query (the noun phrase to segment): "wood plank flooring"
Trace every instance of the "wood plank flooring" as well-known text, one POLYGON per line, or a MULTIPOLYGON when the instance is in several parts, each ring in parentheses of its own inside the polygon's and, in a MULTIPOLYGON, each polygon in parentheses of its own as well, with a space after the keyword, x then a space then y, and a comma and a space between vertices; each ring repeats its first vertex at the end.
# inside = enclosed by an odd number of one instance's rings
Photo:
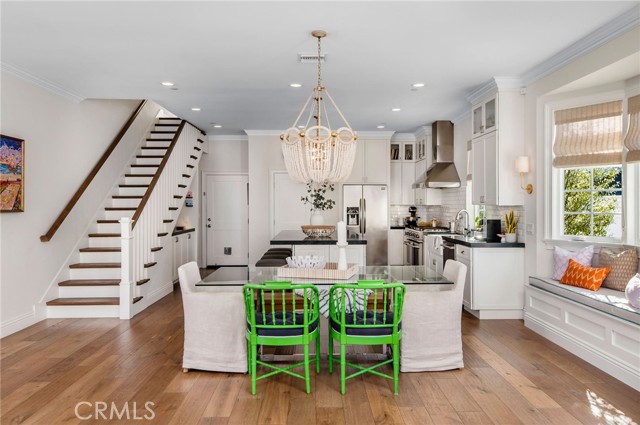
MULTIPOLYGON (((329 375, 323 359, 321 375, 313 374, 311 395, 304 392, 304 383, 285 374, 259 381, 256 396, 250 395, 250 380, 247 375, 191 371, 182 374, 183 313, 180 292, 177 287, 175 291, 128 322, 115 319, 50 319, 0 340, 0 424, 148 423, 167 424, 462 424, 637 424, 640 419, 640 393, 632 389, 525 328, 520 320, 479 321, 467 314, 463 314, 464 369, 444 372, 401 374, 399 396, 392 395, 392 382, 375 376, 361 376, 347 382, 347 395, 341 396, 338 374, 329 375), (98 415, 94 408, 106 406, 98 415)), ((357 356, 362 362, 368 356, 357 356)))

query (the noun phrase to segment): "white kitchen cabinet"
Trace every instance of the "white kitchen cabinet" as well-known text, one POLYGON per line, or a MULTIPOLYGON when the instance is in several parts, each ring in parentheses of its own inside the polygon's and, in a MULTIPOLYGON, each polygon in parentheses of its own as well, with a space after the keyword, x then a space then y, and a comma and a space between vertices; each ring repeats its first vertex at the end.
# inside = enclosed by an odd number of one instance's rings
POLYGON ((293 255, 298 256, 311 256, 315 255, 318 256, 322 256, 329 261, 329 249, 330 245, 314 245, 298 244, 294 244, 293 247, 293 255))
POLYGON ((388 235, 388 264, 393 266, 394 265, 403 265, 403 249, 404 251, 403 240, 404 230, 400 229, 390 229, 388 235))
POLYGON ((463 245, 456 244, 456 259, 465 264, 468 268, 463 299, 463 304, 466 310, 480 319, 521 319, 523 315, 524 285, 525 278, 524 271, 524 248, 470 248, 463 245))
POLYGON ((191 261, 195 261, 195 239, 194 232, 188 232, 176 236, 172 236, 173 262, 173 279, 174 281, 178 279, 178 274, 177 269, 182 265, 191 261))
POLYGON ((524 104, 523 97, 520 92, 511 90, 497 93, 472 107, 473 134, 472 145, 472 204, 500 205, 523 205, 524 196, 519 184, 519 176, 515 169, 515 159, 524 154, 523 135, 523 118, 524 104))
POLYGON ((414 162, 416 159, 416 153, 415 151, 416 145, 414 142, 400 141, 392 141, 390 145, 389 153, 390 151, 389 160, 393 162, 398 161, 404 162, 407 161, 414 162))
POLYGON ((415 182, 415 168, 416 164, 413 162, 392 162, 390 165, 390 192, 389 197, 391 205, 411 205, 415 203, 415 192, 411 185, 415 182))
POLYGON ((402 162, 391 162, 390 167, 390 180, 389 197, 389 201, 391 205, 397 205, 402 204, 402 162))
POLYGON ((370 139, 357 141, 356 155, 351 174, 345 182, 346 183, 388 184, 388 163, 387 159, 388 145, 388 141, 383 139, 370 139))
POLYGON ((497 129, 498 122, 497 107, 498 97, 497 93, 489 98, 472 106, 472 132, 474 138, 484 134, 488 133, 497 129))

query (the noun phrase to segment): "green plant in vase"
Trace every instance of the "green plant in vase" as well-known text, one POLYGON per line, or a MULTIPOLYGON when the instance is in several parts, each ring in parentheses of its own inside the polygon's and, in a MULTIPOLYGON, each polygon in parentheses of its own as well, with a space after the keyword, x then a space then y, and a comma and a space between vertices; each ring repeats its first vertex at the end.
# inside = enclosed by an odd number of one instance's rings
POLYGON ((312 212, 311 219, 311 225, 322 225, 324 221, 323 217, 318 211, 331 210, 335 205, 335 200, 326 197, 328 191, 332 193, 335 189, 335 185, 325 182, 323 183, 307 183, 307 196, 301 197, 301 201, 305 204, 311 204, 310 211, 312 212))
POLYGON ((520 217, 521 216, 516 215, 513 210, 510 210, 509 213, 505 214, 505 224, 506 242, 516 242, 517 236, 516 238, 517 227, 520 217))

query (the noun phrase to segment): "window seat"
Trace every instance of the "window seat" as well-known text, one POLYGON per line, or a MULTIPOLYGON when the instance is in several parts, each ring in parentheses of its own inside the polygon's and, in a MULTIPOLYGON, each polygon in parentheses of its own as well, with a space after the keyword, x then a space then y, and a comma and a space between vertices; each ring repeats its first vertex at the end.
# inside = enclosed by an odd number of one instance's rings
POLYGON ((537 277, 529 277, 529 284, 525 286, 525 307, 524 318, 525 326, 637 390, 640 391, 640 310, 629 305, 623 292, 604 288, 595 292, 562 284, 549 278, 537 277))

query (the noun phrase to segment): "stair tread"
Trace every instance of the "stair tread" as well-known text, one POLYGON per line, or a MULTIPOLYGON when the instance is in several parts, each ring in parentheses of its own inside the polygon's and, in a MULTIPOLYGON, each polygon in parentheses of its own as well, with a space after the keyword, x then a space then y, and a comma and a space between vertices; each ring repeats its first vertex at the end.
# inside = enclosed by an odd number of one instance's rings
POLYGON ((168 209, 171 211, 179 210, 178 209, 178 207, 169 207, 168 209))
POLYGON ((178 117, 160 117, 157 119, 162 120, 177 120, 182 121, 182 119, 178 117))
POLYGON ((179 195, 174 195, 173 198, 176 199, 181 199, 184 197, 179 195))
POLYGON ((118 224, 119 222, 120 221, 116 219, 112 220, 103 219, 99 219, 98 218, 97 223, 102 224, 118 224))
POLYGON ((188 186, 181 184, 179 184, 178 187, 182 188, 186 188, 188 186))
POLYGON ((156 123, 155 126, 179 126, 179 123, 156 123))
POLYGON ((161 159, 165 157, 162 155, 136 155, 136 158, 146 158, 157 159, 161 159))
POLYGON ((148 279, 143 279, 136 282, 136 285, 139 286, 144 285, 144 284, 149 282, 151 280, 147 278, 148 279))
POLYGON ((145 139, 148 141, 157 142, 171 142, 171 140, 169 139, 162 139, 150 138, 145 139))
POLYGON ((121 267, 121 263, 77 263, 69 265, 69 268, 73 269, 94 268, 119 268, 121 267))
POLYGON ((115 199, 141 199, 144 197, 141 195, 113 195, 112 198, 115 199))
POLYGON ((66 280, 58 283, 58 286, 117 286, 120 284, 120 280, 112 279, 84 279, 80 280, 76 279, 77 280, 66 280))
POLYGON ((127 173, 126 172, 125 177, 130 177, 128 178, 135 177, 145 177, 145 178, 149 177, 153 177, 156 175, 154 174, 135 174, 127 173))
POLYGON ((168 235, 168 232, 161 232, 157 234, 159 238, 160 237, 163 237, 168 235))
POLYGON ((182 177, 186 178, 190 178, 191 176, 187 174, 182 174, 182 177))
POLYGON ((174 131, 156 131, 154 130, 149 133, 154 134, 173 134, 176 132, 174 131))
POLYGON ((197 141, 204 144, 204 141, 200 139, 197 139, 197 141))
POLYGON ((106 207, 105 210, 110 211, 134 211, 138 208, 134 207, 106 207))
POLYGON ((201 151, 201 148, 197 147, 195 147, 193 148, 197 151, 201 151))
POLYGON ((119 233, 89 233, 88 237, 119 237, 122 235, 119 233))
POLYGON ((137 296, 139 297, 134 297, 133 300, 133 304, 137 303, 138 302, 143 299, 143 296, 137 296))
POLYGON ((95 305, 119 305, 119 298, 104 297, 102 298, 58 298, 47 302, 46 304, 50 306, 71 306, 78 305, 76 306, 95 305))
POLYGON ((138 188, 149 187, 149 185, 139 184, 120 184, 119 187, 126 188, 138 188))
POLYGON ((149 268, 154 266, 158 263, 156 262, 152 262, 144 264, 144 268, 149 268))
POLYGON ((198 157, 193 155, 190 155, 190 158, 196 160, 198 159, 198 157))
POLYGON ((153 247, 155 248, 151 248, 151 252, 155 252, 159 251, 163 249, 163 247, 153 247))
POLYGON ((79 252, 83 253, 88 252, 86 253, 105 252, 121 252, 121 248, 119 247, 87 247, 79 249, 79 252))
POLYGON ((130 167, 137 168, 158 168, 159 166, 159 164, 131 164, 130 167))
POLYGON ((163 223, 170 223, 174 221, 173 219, 167 219, 163 220, 163 223))
POLYGON ((186 167, 191 169, 195 168, 195 166, 190 164, 187 164, 186 167))
POLYGON ((147 146, 144 146, 140 148, 144 150, 153 150, 157 149, 159 150, 168 149, 168 147, 156 147, 150 146, 152 147, 147 146))

